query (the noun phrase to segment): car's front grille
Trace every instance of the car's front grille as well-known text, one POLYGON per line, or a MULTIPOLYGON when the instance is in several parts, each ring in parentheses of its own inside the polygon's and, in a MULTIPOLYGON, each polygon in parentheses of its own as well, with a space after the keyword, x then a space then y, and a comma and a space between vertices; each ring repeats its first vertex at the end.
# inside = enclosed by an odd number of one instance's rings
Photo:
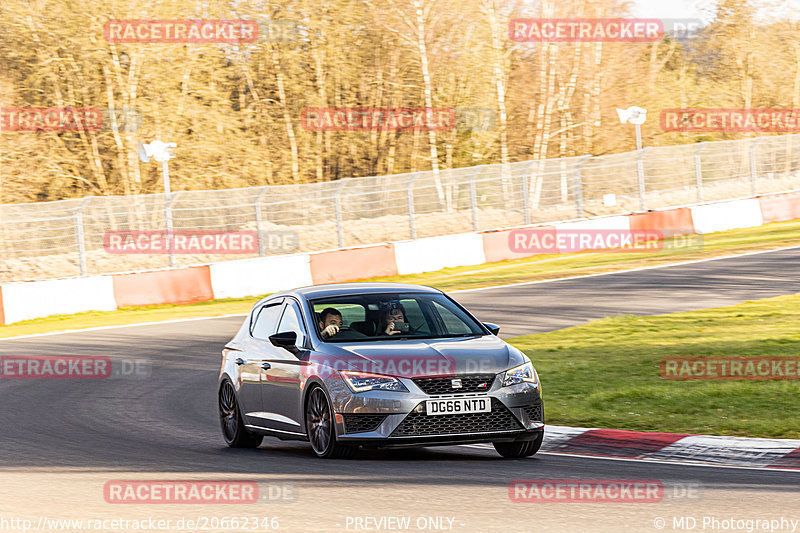
POLYGON ((374 414, 344 414, 343 416, 345 428, 345 432, 348 434, 374 431, 379 427, 386 417, 386 415, 374 414))
POLYGON ((529 406, 523 408, 523 410, 532 421, 543 422, 543 408, 541 403, 529 406))
POLYGON ((463 414, 441 415, 428 416, 423 412, 419 413, 415 411, 409 414, 393 432, 390 437, 399 437, 479 433, 486 433, 522 429, 521 425, 505 406, 499 400, 492 398, 492 412, 463 414))
POLYGON ((414 383, 427 394, 434 395, 485 392, 489 390, 496 375, 466 375, 464 376, 455 376, 444 378, 421 378, 413 379, 414 383), (457 383, 454 388, 454 381, 457 383), (460 383, 460 387, 456 386, 460 383))

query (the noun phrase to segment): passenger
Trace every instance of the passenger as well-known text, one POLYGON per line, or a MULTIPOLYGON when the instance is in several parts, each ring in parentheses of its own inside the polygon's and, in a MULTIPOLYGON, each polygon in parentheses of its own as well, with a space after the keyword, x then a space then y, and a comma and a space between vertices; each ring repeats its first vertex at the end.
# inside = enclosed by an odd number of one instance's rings
POLYGON ((384 334, 389 335, 393 335, 405 332, 397 328, 395 322, 405 324, 406 321, 403 309, 398 306, 390 309, 383 314, 383 319, 381 324, 381 328, 384 334))
POLYGON ((334 308, 329 307, 322 310, 319 314, 320 319, 319 324, 322 337, 327 338, 332 337, 338 334, 343 324, 342 314, 334 308))

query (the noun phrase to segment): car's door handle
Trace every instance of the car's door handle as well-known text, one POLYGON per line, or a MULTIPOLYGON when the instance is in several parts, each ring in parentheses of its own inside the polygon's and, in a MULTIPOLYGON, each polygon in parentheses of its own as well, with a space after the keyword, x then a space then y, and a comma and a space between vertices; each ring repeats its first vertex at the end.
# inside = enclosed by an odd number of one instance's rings
POLYGON ((271 367, 270 363, 265 362, 261 364, 262 368, 262 369, 267 370, 271 369, 271 367))
POLYGON ((242 365, 246 362, 241 358, 236 358, 234 362, 235 362, 236 365, 242 365))

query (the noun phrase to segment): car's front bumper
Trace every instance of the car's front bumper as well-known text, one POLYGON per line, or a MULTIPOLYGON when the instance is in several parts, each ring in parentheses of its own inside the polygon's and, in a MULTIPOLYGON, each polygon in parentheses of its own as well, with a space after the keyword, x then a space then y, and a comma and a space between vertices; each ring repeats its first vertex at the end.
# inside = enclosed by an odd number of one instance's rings
POLYGON ((369 446, 393 446, 436 445, 498 441, 531 440, 539 437, 544 428, 544 421, 540 387, 525 383, 504 387, 500 386, 499 379, 495 379, 486 392, 429 395, 416 386, 412 380, 402 379, 409 392, 372 391, 354 394, 339 380, 340 385, 329 388, 336 416, 337 436, 340 441, 369 446), (425 411, 426 399, 490 397, 493 410, 489 413, 459 414, 428 416, 425 411))

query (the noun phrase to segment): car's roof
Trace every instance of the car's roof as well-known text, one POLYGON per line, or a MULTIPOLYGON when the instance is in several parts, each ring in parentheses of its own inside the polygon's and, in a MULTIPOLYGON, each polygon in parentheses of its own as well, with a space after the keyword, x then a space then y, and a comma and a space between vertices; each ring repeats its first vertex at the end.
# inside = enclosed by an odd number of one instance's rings
POLYGON ((441 291, 431 287, 420 285, 396 283, 338 283, 332 284, 302 287, 297 289, 287 290, 271 295, 270 298, 278 296, 300 296, 310 299, 347 295, 379 293, 404 293, 411 292, 440 293, 441 291))

